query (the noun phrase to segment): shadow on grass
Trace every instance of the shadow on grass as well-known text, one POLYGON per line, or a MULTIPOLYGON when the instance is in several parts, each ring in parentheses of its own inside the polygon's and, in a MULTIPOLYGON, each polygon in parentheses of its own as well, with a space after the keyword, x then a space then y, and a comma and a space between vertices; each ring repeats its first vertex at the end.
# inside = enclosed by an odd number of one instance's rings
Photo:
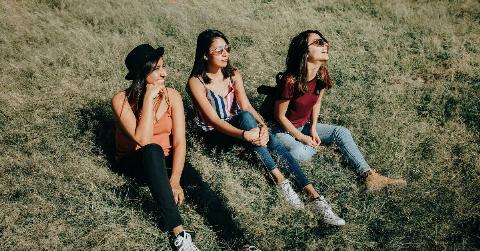
POLYGON ((94 144, 93 153, 97 155, 101 155, 108 161, 110 170, 114 165, 115 139, 115 121, 113 113, 109 104, 105 102, 93 100, 89 102, 85 107, 79 110, 79 120, 77 126, 82 136, 86 134, 92 139, 94 144))
MULTIPOLYGON (((108 162, 108 168, 117 175, 124 175, 120 171, 115 168, 115 162, 114 158, 115 148, 115 119, 109 103, 95 100, 88 103, 85 107, 79 110, 80 119, 78 123, 78 127, 81 134, 83 135, 87 134, 94 142, 93 154, 103 156, 108 162)), ((127 177, 125 184, 118 188, 117 195, 123 199, 132 202, 139 202, 142 208, 148 215, 152 215, 157 222, 160 222, 156 216, 159 214, 155 204, 150 197, 143 194, 141 187, 144 183, 132 177, 127 177)), ((158 225, 163 231, 165 226, 158 225)))
MULTIPOLYGON (((213 191, 208 184, 204 182, 200 175, 187 160, 185 164, 184 172, 182 175, 182 180, 187 176, 188 183, 182 184, 186 194, 187 203, 192 203, 195 205, 194 209, 205 219, 222 242, 221 245, 227 245, 231 247, 242 245, 246 243, 245 237, 241 230, 237 228, 231 216, 231 212, 221 203, 220 199, 213 191)), ((92 100, 84 108, 79 111, 80 119, 78 123, 79 132, 83 135, 88 135, 92 138, 95 145, 93 152, 94 154, 103 156, 108 162, 108 168, 115 173, 119 175, 125 175, 116 168, 114 157, 115 149, 115 119, 109 103, 97 100, 92 100)), ((123 186, 118 189, 117 196, 140 206, 144 212, 155 220, 162 231, 167 231, 159 215, 160 211, 152 196, 141 187, 146 185, 143 181, 132 177, 128 177, 127 182, 123 186)))

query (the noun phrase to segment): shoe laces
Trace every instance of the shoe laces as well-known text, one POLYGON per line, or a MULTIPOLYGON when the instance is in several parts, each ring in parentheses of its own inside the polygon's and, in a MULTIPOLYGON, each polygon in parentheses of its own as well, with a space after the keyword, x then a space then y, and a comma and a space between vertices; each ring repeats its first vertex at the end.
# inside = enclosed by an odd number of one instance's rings
POLYGON ((324 196, 319 196, 321 197, 316 198, 314 201, 317 206, 324 210, 331 210, 331 207, 325 199, 324 196))
POLYGON ((178 249, 178 251, 199 251, 199 249, 193 244, 191 236, 188 232, 184 231, 177 235, 177 236, 175 239, 174 244, 178 249))
POLYGON ((296 193, 293 189, 291 185, 291 183, 288 179, 281 183, 282 190, 286 193, 285 194, 291 199, 298 197, 296 195, 295 197, 296 193))

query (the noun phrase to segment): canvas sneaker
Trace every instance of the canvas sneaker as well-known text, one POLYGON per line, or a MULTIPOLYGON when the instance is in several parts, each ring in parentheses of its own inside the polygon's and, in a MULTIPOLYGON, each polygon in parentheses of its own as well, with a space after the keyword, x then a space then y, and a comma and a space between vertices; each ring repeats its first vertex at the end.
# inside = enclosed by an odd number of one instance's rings
POLYGON ((183 231, 180 233, 175 237, 174 244, 178 251, 199 251, 199 249, 193 244, 192 239, 190 234, 185 231, 183 231))
POLYGON ((316 213, 319 213, 322 218, 323 222, 327 223, 328 224, 337 226, 341 226, 345 225, 345 221, 334 213, 331 207, 327 202, 324 197, 325 196, 321 196, 313 200, 313 208, 316 213))
POLYGON ((300 209, 304 208, 304 204, 303 203, 300 199, 298 195, 293 189, 291 183, 288 179, 286 179, 277 185, 282 189, 282 191, 286 200, 294 207, 298 209, 300 209))

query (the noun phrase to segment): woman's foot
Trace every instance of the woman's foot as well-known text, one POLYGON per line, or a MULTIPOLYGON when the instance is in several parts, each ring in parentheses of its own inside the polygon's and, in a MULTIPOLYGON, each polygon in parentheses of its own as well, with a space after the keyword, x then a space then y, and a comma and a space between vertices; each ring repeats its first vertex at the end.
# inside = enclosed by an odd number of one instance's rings
POLYGON ((345 221, 334 213, 331 207, 327 202, 323 196, 320 196, 312 201, 314 212, 319 213, 322 217, 322 221, 325 223, 336 226, 342 226, 346 224, 345 221))
POLYGON ((396 178, 396 179, 383 176, 373 170, 370 170, 366 172, 362 175, 365 177, 367 189, 370 191, 377 191, 387 187, 402 187, 406 185, 406 181, 404 179, 400 178, 396 178))
POLYGON ((199 249, 193 244, 192 239, 190 234, 185 231, 182 231, 175 237, 174 244, 178 251, 199 251, 199 249))
POLYGON ((279 183, 278 185, 281 189, 283 193, 286 200, 294 207, 298 209, 302 209, 304 208, 304 204, 303 203, 300 199, 298 195, 293 189, 291 185, 291 182, 287 179, 285 179, 285 180, 279 183))

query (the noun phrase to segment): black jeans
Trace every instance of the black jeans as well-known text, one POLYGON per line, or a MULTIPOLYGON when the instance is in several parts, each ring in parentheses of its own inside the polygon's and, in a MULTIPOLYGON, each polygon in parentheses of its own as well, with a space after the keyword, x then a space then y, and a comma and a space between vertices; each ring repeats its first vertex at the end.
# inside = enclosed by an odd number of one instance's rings
MULTIPOLYGON (((166 227, 169 231, 183 223, 177 207, 174 201, 173 194, 169 181, 169 177, 171 173, 171 158, 165 158, 162 148, 156 144, 149 144, 129 154, 118 161, 117 169, 127 175, 134 177, 146 183, 158 205, 160 213, 166 227)), ((218 197, 212 190, 208 184, 203 181, 199 173, 188 163, 186 163, 183 170, 180 183, 185 192, 187 201, 193 201, 197 206, 198 212, 206 218, 213 229, 230 247, 235 249, 246 243, 243 233, 236 225, 232 219, 229 212, 223 205, 218 197)))

